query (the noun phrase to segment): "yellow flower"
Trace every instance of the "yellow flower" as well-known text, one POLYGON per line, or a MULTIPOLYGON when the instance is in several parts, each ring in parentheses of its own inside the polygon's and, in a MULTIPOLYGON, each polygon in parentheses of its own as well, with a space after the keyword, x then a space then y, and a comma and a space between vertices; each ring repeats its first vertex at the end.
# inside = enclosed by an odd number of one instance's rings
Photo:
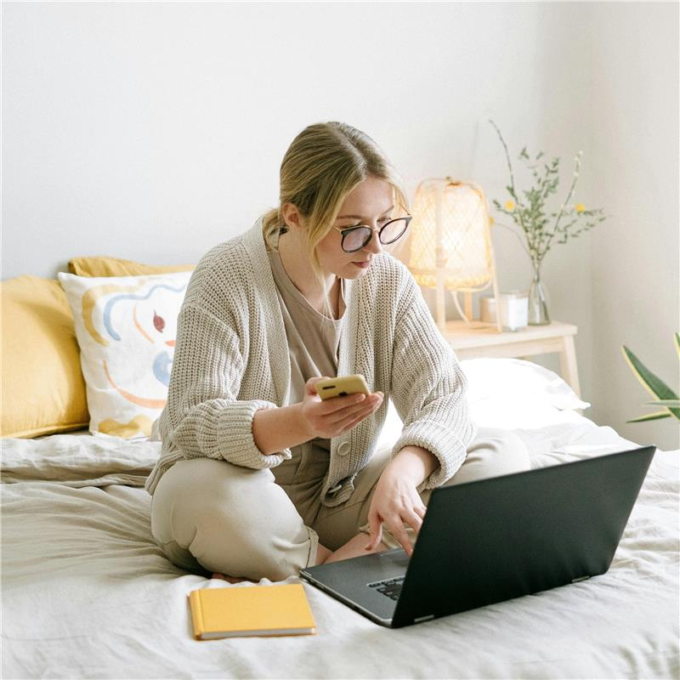
POLYGON ((577 213, 579 213, 584 212, 586 208, 585 207, 584 205, 579 203, 580 204, 576 204, 575 208, 577 213))
POLYGON ((505 209, 509 211, 513 211, 515 207, 515 203, 512 201, 507 201, 505 204, 505 209))
POLYGON ((493 225, 495 222, 495 220, 493 216, 490 216, 489 219, 490 226, 494 226, 493 225))

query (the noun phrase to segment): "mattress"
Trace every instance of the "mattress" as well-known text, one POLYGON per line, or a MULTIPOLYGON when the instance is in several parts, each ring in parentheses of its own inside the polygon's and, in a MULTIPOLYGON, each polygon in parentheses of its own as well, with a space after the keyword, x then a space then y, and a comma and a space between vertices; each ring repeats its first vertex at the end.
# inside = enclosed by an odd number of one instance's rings
MULTIPOLYGON (((153 541, 150 531, 150 497, 141 486, 159 454, 159 442, 124 440, 82 432, 24 440, 3 440, 2 479, 2 534, 3 678, 14 678, 514 678, 676 678, 679 674, 678 510, 679 486, 678 452, 657 451, 609 571, 591 580, 397 630, 382 628, 304 582, 305 589, 317 624, 316 636, 265 638, 238 638, 200 642, 193 639, 187 595, 191 590, 204 587, 253 587, 248 583, 234 585, 185 572, 170 563, 153 541)), ((501 365, 518 371, 519 363, 487 364, 465 362, 470 378, 473 415, 479 424, 513 429, 526 441, 535 468, 638 447, 608 427, 599 426, 578 412, 589 405, 563 399, 565 388, 558 378, 554 394, 546 396, 546 384, 532 398, 530 380, 525 380, 521 398, 510 399, 514 378, 508 378, 507 390, 478 391, 484 372, 501 365)), ((383 436, 397 438, 400 422, 392 410, 383 436)), ((300 578, 290 577, 285 583, 300 583, 300 578)), ((521 366, 524 375, 536 370, 521 366)))

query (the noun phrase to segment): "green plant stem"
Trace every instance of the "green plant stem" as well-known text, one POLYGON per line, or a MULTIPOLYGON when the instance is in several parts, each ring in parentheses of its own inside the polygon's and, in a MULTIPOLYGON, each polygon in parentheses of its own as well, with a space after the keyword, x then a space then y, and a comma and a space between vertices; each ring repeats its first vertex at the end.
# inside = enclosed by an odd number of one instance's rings
POLYGON ((496 125, 493 120, 489 119, 489 121, 496 130, 502 144, 504 148, 510 175, 511 186, 514 194, 516 194, 515 189, 514 180, 514 176, 508 149, 506 144, 499 129, 496 125))
POLYGON ((494 226, 502 227, 509 230, 518 240, 521 246, 531 260, 533 261, 531 254, 524 243, 520 235, 510 226, 495 222, 494 226))
POLYGON ((554 236, 558 231, 559 223, 564 213, 564 211, 574 191, 580 172, 580 154, 577 154, 576 161, 576 169, 574 173, 573 180, 568 194, 563 204, 557 217, 553 231, 548 233, 548 238, 542 253, 540 253, 540 259, 542 259, 549 250, 551 242, 554 236))
MULTIPOLYGON (((508 148, 505 142, 501 132, 493 120, 489 119, 489 121, 496 130, 504 149, 510 175, 510 184, 512 191, 511 195, 512 195, 516 202, 517 207, 521 207, 521 204, 515 188, 514 179, 514 175, 508 148)), ((525 224, 523 218, 521 209, 517 214, 518 215, 521 227, 529 242, 530 235, 530 231, 525 224)), ((530 247, 533 252, 534 249, 533 244, 530 242, 530 247)), ((534 261, 533 255, 529 254, 530 258, 534 261)), ((540 266, 540 259, 539 261, 537 266, 540 266)))
MULTIPOLYGON (((586 211, 583 215, 569 207, 574 195, 580 172, 583 151, 576 153, 573 178, 565 199, 561 204, 558 212, 546 213, 546 201, 551 194, 556 193, 559 183, 559 158, 553 158, 551 163, 544 163, 542 173, 538 161, 544 155, 541 151, 533 161, 524 146, 518 156, 532 172, 536 186, 524 192, 523 200, 518 196, 509 149, 499 128, 492 119, 487 119, 496 131, 503 148, 510 177, 510 184, 504 187, 514 201, 514 208, 504 208, 498 201, 494 200, 494 205, 499 212, 511 218, 517 231, 512 230, 522 244, 531 262, 534 272, 540 271, 542 261, 553 245, 562 244, 595 226, 606 218, 601 215, 602 209, 586 211), (592 215, 593 223, 588 221, 592 215), (563 225, 562 219, 568 219, 563 225)), ((509 229, 508 225, 498 224, 509 229)))

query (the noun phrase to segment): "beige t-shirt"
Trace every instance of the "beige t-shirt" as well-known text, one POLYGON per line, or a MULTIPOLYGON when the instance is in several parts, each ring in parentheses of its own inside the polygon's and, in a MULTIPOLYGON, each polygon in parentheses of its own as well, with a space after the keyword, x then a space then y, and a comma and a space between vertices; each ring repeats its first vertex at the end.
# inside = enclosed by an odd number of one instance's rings
MULTIPOLYGON (((278 251, 278 232, 268 239, 268 254, 284 321, 288 344, 291 372, 291 385, 287 404, 293 404, 303 400, 306 381, 313 377, 327 376, 335 377, 337 373, 339 344, 345 318, 344 280, 341 279, 339 307, 340 318, 336 320, 327 317, 316 310, 295 286, 285 270, 278 251)), ((330 457, 330 439, 315 438, 311 441, 291 449, 292 455, 291 461, 283 461, 297 466, 297 461, 307 446, 312 446, 325 450, 330 457)), ((277 478, 288 479, 285 468, 289 465, 281 465, 282 470, 274 469, 277 478)))

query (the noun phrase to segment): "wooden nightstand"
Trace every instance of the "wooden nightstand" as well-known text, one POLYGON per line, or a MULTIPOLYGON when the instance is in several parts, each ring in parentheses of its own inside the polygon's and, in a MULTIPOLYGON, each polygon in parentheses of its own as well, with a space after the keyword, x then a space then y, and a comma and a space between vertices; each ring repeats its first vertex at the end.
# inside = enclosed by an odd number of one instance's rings
POLYGON ((562 376, 580 398, 580 389, 574 341, 574 337, 578 331, 576 326, 555 321, 546 326, 530 326, 520 331, 499 333, 489 328, 471 329, 462 321, 447 322, 443 335, 455 351, 460 360, 475 358, 526 358, 540 354, 559 353, 562 376))

